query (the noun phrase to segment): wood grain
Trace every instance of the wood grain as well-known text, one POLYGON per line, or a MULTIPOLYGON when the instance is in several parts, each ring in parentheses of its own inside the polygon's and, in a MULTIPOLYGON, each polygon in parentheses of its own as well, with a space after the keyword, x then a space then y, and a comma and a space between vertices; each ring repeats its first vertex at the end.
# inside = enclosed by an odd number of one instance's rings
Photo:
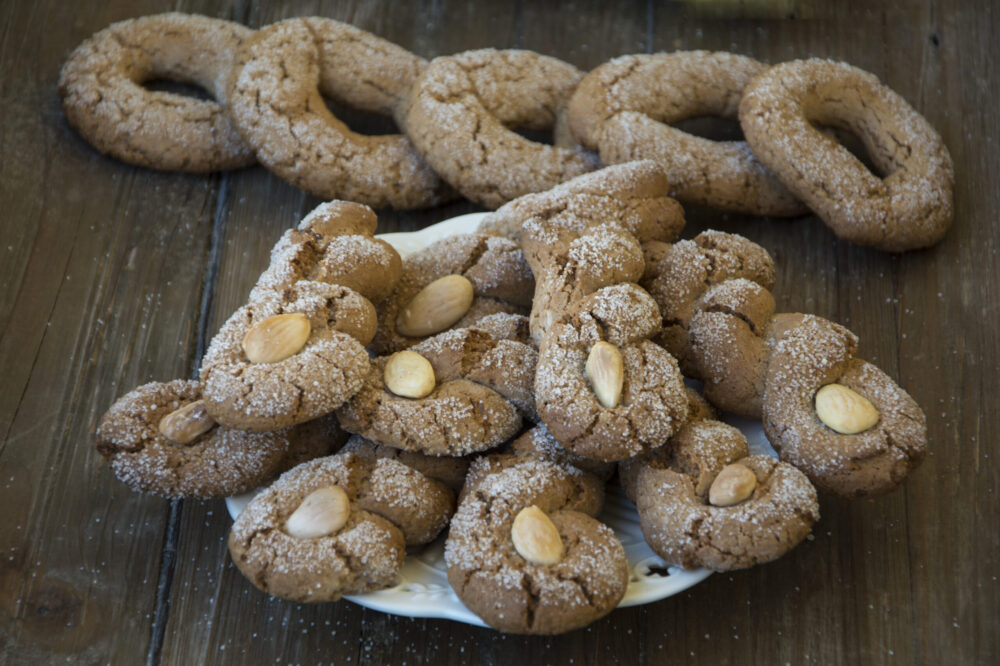
MULTIPOLYGON (((627 664, 668 663, 999 663, 1000 471, 992 445, 1000 435, 993 397, 1000 363, 1000 229, 998 76, 1000 12, 989 0, 821 3, 786 1, 759 12, 753 3, 560 2, 357 1, 272 3, 224 0, 64 2, 0 3, 0 238, 0 507, 0 663, 351 663, 627 664), (686 237, 710 227, 744 234, 772 251, 780 271, 775 294, 780 310, 813 312, 845 324, 861 336, 861 353, 899 381, 928 412, 931 456, 903 488, 881 499, 853 502, 826 498, 812 538, 779 562, 746 571, 713 576, 693 589, 655 604, 616 612, 586 629, 553 638, 507 636, 446 621, 392 617, 350 604, 300 605, 267 598, 254 589, 230 564, 224 541, 230 522, 222 501, 170 502, 133 493, 116 480, 92 449, 92 433, 100 415, 117 396, 148 380, 194 376, 205 342, 246 296, 277 237, 318 202, 257 167, 211 176, 189 176, 138 169, 101 157, 66 125, 55 89, 59 67, 73 47, 114 20, 170 10, 198 12, 258 27, 283 18, 316 14, 342 20, 379 34, 426 58, 486 46, 537 50, 589 69, 618 54, 681 49, 733 50, 771 63, 810 55, 841 59, 874 72, 924 114, 949 145, 956 172, 956 224, 935 248, 896 256, 843 244, 815 217, 777 222, 689 208, 686 237)), ((380 231, 410 230, 477 208, 466 201, 426 211, 380 214, 380 231)), ((385 131, 386 122, 360 119, 362 131, 385 131)))

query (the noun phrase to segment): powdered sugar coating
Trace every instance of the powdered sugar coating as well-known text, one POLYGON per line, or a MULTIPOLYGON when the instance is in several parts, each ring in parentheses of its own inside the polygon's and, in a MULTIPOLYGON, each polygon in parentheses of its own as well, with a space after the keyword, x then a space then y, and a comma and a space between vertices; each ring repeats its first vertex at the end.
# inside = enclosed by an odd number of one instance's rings
POLYGON ((523 459, 513 456, 490 456, 474 463, 469 473, 475 484, 468 486, 452 522, 445 548, 449 582, 465 604, 493 628, 516 633, 555 634, 585 625, 613 609, 625 592, 628 576, 624 549, 611 530, 591 517, 600 507, 600 486, 596 479, 571 466, 535 459, 523 459), (563 558, 554 565, 532 565, 517 553, 510 535, 513 519, 521 509, 534 504, 547 514, 558 529, 565 551, 563 558))
POLYGON ((527 314, 534 288, 533 275, 518 244, 507 239, 479 233, 446 237, 433 243, 403 260, 402 275, 393 293, 377 304, 379 327, 371 347, 376 354, 384 354, 405 349, 420 342, 423 338, 404 336, 396 331, 396 320, 401 310, 408 305, 422 289, 435 280, 450 275, 461 275, 472 283, 474 295, 472 306, 451 328, 455 329, 473 326, 483 317, 500 314, 527 314))
POLYGON ((255 487, 280 471, 295 432, 289 429, 266 433, 245 432, 217 425, 188 444, 171 443, 159 430, 160 420, 174 411, 201 398, 201 387, 197 381, 174 380, 166 383, 154 382, 139 387, 118 399, 101 419, 96 432, 96 447, 109 461, 114 474, 132 489, 171 498, 192 497, 223 497, 244 492, 255 487))
POLYGON ((218 422, 252 430, 272 430, 303 422, 331 412, 360 389, 371 362, 363 346, 374 332, 374 307, 365 299, 348 288, 303 280, 281 294, 264 295, 236 311, 214 337, 202 361, 201 372, 206 408, 218 422), (242 351, 242 339, 256 323, 272 316, 285 313, 303 313, 310 319, 311 333, 303 348, 296 354, 276 363, 251 363, 242 351))
POLYGON ((354 290, 371 301, 376 302, 386 298, 393 290, 401 275, 401 259, 395 249, 383 240, 373 238, 377 223, 375 213, 365 205, 342 201, 322 203, 309 213, 296 227, 285 232, 271 251, 269 266, 259 278, 250 295, 250 301, 256 300, 266 293, 281 293, 299 281, 308 280, 340 285, 354 290))
POLYGON ((292 184, 325 199, 347 199, 380 208, 410 209, 431 206, 450 198, 451 193, 421 157, 405 135, 364 136, 351 131, 329 111, 320 94, 325 91, 345 104, 378 113, 388 113, 424 66, 423 60, 395 45, 351 26, 328 19, 315 17, 285 20, 262 29, 240 49, 241 66, 233 78, 230 94, 230 112, 240 132, 254 148, 261 163, 292 184))
POLYGON ((638 159, 651 159, 659 163, 671 184, 670 194, 682 201, 743 213, 777 216, 802 215, 807 209, 754 156, 745 141, 714 141, 689 134, 669 125, 694 117, 711 116, 735 119, 743 87, 766 66, 745 56, 719 52, 694 51, 686 52, 628 55, 615 58, 586 74, 575 92, 569 104, 569 123, 576 139, 589 148, 598 150, 603 164, 616 164, 638 159))
POLYGON ((536 404, 542 420, 561 446, 575 454, 604 461, 622 460, 662 445, 687 420, 688 406, 681 374, 676 361, 671 355, 648 339, 659 330, 660 313, 651 297, 636 285, 627 283, 602 289, 576 302, 550 329, 540 350, 535 383, 536 404), (592 345, 601 340, 614 344, 622 353, 624 368, 624 385, 620 403, 614 408, 605 408, 597 400, 583 369, 592 345))
POLYGON ((484 49, 435 58, 415 81, 407 102, 405 123, 408 134, 431 166, 466 197, 490 208, 496 208, 522 195, 545 190, 595 168, 597 162, 580 151, 530 141, 508 128, 544 130, 553 128, 560 107, 566 103, 581 74, 574 66, 530 51, 484 49))
POLYGON ((765 432, 782 459, 802 469, 821 490, 849 497, 878 495, 895 488, 919 465, 927 451, 925 415, 909 395, 878 368, 855 357, 857 340, 850 332, 818 317, 805 316, 800 325, 788 331, 775 344, 768 366, 763 413, 765 432), (872 428, 853 435, 839 434, 825 426, 818 418, 813 401, 816 390, 829 383, 842 384, 870 400, 879 412, 879 420, 872 428))
POLYGON ((897 252, 929 246, 939 241, 952 223, 953 211, 953 167, 949 152, 937 132, 903 98, 879 82, 876 76, 844 63, 818 59, 785 62, 765 70, 747 86, 739 111, 741 126, 755 154, 840 237, 851 242, 897 252), (847 129, 861 138, 875 166, 885 177, 873 174, 841 144, 816 129, 815 125, 847 129))
POLYGON ((403 398, 389 391, 384 382, 384 369, 389 357, 377 358, 360 391, 336 413, 345 429, 382 444, 433 455, 464 455, 493 447, 512 437, 520 427, 523 415, 531 419, 537 419, 531 388, 534 377, 537 354, 530 345, 510 340, 497 340, 484 331, 472 328, 447 331, 430 338, 411 349, 429 361, 434 370, 437 385, 427 397, 417 399, 403 398))
POLYGON ((63 99, 63 109, 70 124, 99 151, 128 163, 150 168, 194 172, 211 172, 254 164, 254 153, 237 132, 226 110, 228 81, 239 47, 254 31, 235 23, 203 16, 175 13, 167 13, 117 22, 89 38, 70 55, 60 73, 59 92, 63 99), (158 78, 198 85, 215 99, 203 100, 183 95, 146 89, 143 84, 158 78))

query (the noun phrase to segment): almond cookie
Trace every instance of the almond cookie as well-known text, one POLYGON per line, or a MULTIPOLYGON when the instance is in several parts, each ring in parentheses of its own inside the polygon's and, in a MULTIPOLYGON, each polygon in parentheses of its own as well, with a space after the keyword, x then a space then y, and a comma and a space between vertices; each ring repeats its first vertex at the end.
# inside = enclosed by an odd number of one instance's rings
POLYGON ((669 126, 690 118, 712 116, 736 120, 743 88, 767 66, 747 57, 721 52, 694 51, 618 57, 590 72, 582 79, 569 104, 569 123, 576 139, 588 148, 599 151, 602 164, 611 165, 638 159, 652 159, 662 167, 671 185, 671 195, 682 201, 740 213, 773 216, 804 215, 808 210, 756 159, 745 141, 712 141, 669 126))
POLYGON ((712 286, 729 279, 744 278, 755 282, 770 290, 776 279, 773 260, 764 248, 739 235, 710 230, 701 233, 693 239, 657 245, 655 241, 644 245, 647 273, 642 283, 659 306, 662 317, 662 332, 654 339, 677 359, 684 374, 697 378, 696 367, 687 359, 688 341, 688 328, 696 311, 703 307, 702 296, 712 286))
POLYGON ((402 276, 394 292, 377 305, 379 328, 371 348, 377 354, 385 354, 405 349, 431 336, 447 329, 473 326, 484 317, 497 313, 528 314, 535 282, 519 244, 507 239, 477 233, 452 236, 436 241, 403 260, 402 276))
POLYGON ((597 479, 569 465, 510 456, 488 456, 473 463, 465 492, 450 527, 445 553, 449 582, 462 602, 490 626, 506 632, 534 634, 555 634, 582 627, 611 611, 623 597, 628 583, 628 568, 624 548, 611 529, 594 518, 603 500, 602 485, 597 479))
POLYGON ((318 205, 293 229, 286 231, 272 250, 270 264, 258 280, 250 295, 250 301, 258 300, 266 293, 281 293, 299 281, 308 280, 340 285, 352 289, 370 301, 377 302, 387 297, 394 289, 401 275, 401 259, 395 249, 385 241, 373 237, 378 221, 373 211, 365 205, 342 201, 333 201, 318 205))
POLYGON ((235 23, 197 15, 168 13, 117 22, 90 37, 69 56, 60 73, 59 89, 68 123, 100 152, 131 164, 157 169, 193 172, 209 172, 251 165, 255 160, 253 151, 239 135, 226 112, 228 79, 239 47, 254 31, 235 23), (207 100, 144 88, 144 83, 164 79, 198 86, 214 98, 207 100))
POLYGON ((201 372, 206 409, 216 421, 234 427, 258 431, 274 430, 310 420, 331 412, 360 389, 371 364, 365 347, 375 332, 375 310, 368 300, 347 287, 311 281, 300 281, 280 293, 266 293, 235 312, 214 337, 202 361, 201 372))
POLYGON ((750 455, 746 440, 736 428, 712 419, 696 419, 688 423, 662 448, 622 464, 622 481, 630 498, 636 504, 644 537, 652 549, 666 561, 688 569, 703 567, 718 571, 746 568, 777 559, 803 540, 820 517, 816 492, 805 475, 791 465, 760 455, 750 455))
POLYGON ((688 406, 682 377, 676 361, 670 354, 650 340, 660 329, 660 314, 653 299, 637 285, 626 283, 604 288, 574 303, 550 328, 540 349, 535 384, 536 405, 542 421, 562 447, 575 454, 607 462, 625 459, 661 445, 683 425, 688 415, 688 406))
POLYGON ((842 239, 894 253, 933 245, 943 237, 953 219, 953 169, 951 156, 934 128, 904 100, 871 74, 847 64, 819 59, 786 62, 765 70, 746 87, 739 111, 741 126, 754 154, 766 165, 842 239), (818 131, 817 126, 838 128, 852 132, 862 140, 878 174, 874 174, 835 139, 818 131))
POLYGON ((365 136, 353 132, 330 112, 323 100, 323 93, 344 105, 379 114, 392 114, 426 62, 393 44, 364 31, 329 19, 315 17, 286 20, 262 29, 240 49, 240 68, 234 75, 230 92, 230 108, 233 120, 262 163, 288 182, 324 199, 347 199, 379 208, 411 209, 432 206, 451 198, 452 193, 429 168, 405 135, 365 136))
POLYGON ((265 433, 246 432, 219 425, 205 412, 199 382, 175 380, 166 383, 154 382, 139 387, 117 400, 102 418, 97 429, 96 449, 108 460, 115 475, 132 489, 169 498, 198 497, 204 498, 223 497, 246 492, 299 462, 331 453, 343 442, 336 422, 328 418, 293 428, 265 433))
POLYGON ((406 105, 405 125, 407 133, 435 171, 466 197, 489 208, 496 208, 524 194, 546 190, 559 183, 596 168, 595 161, 577 150, 530 141, 510 129, 545 130, 554 128, 560 107, 564 106, 581 76, 576 68, 559 60, 529 51, 484 49, 435 58, 415 81, 406 105))
POLYGON ((344 453, 352 453, 371 463, 380 458, 389 458, 414 469, 430 479, 436 480, 457 493, 462 489, 470 463, 475 458, 471 456, 432 456, 413 451, 406 451, 374 442, 358 435, 352 435, 342 449, 344 453))
POLYGON ((343 429, 385 445, 436 456, 458 456, 485 450, 510 439, 521 428, 522 416, 537 421, 532 388, 538 353, 529 345, 511 340, 497 339, 481 329, 467 328, 449 331, 430 338, 408 350, 376 359, 361 388, 337 413, 343 429))
POLYGON ((229 536, 229 549, 235 565, 256 587, 272 595, 303 602, 335 601, 345 594, 362 593, 391 586, 405 557, 405 545, 430 542, 444 528, 454 507, 453 492, 402 464, 386 458, 368 462, 349 452, 307 462, 283 474, 274 484, 252 500, 237 518, 229 536))
POLYGON ((782 459, 800 468, 820 490, 848 497, 867 497, 884 493, 894 488, 919 465, 927 451, 925 415, 913 399, 877 367, 856 358, 858 338, 844 327, 816 316, 790 313, 776 314, 773 297, 763 286, 745 279, 733 279, 714 286, 702 297, 703 307, 691 320, 688 356, 704 381, 706 397, 717 406, 749 418, 763 418, 766 435, 782 459))

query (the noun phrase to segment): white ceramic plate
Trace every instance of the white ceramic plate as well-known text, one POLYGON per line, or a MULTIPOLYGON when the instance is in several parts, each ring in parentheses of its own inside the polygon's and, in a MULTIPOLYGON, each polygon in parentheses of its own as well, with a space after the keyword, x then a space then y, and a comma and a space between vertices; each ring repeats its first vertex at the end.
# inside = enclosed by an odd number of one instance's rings
MULTIPOLYGON (((401 569, 395 586, 366 594, 343 597, 363 606, 388 613, 411 617, 434 617, 450 619, 478 626, 485 626, 481 619, 465 607, 448 584, 444 559, 444 536, 419 550, 410 552, 401 569)), ((627 591, 619 606, 624 607, 650 603, 676 594, 706 579, 711 572, 704 569, 688 571, 668 565, 653 552, 643 539, 636 510, 616 483, 608 487, 605 506, 598 519, 612 528, 624 545, 631 575, 627 591)), ((449 219, 416 232, 383 234, 379 236, 394 246, 404 257, 444 237, 474 231, 484 213, 474 213, 449 219)), ((760 422, 734 418, 726 420, 741 430, 747 438, 752 452, 776 456, 765 436, 760 422)), ((234 519, 259 490, 226 499, 227 510, 234 519)))

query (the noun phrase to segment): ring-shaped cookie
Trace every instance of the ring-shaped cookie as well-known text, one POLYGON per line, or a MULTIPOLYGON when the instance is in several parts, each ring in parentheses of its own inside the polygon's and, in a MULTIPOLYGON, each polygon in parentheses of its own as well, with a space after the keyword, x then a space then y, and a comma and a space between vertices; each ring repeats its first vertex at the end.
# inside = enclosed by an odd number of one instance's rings
POLYGON ((745 568, 774 560, 784 554, 804 539, 819 516, 817 493, 805 475, 791 465, 766 456, 750 455, 746 440, 736 428, 715 420, 695 420, 688 424, 662 448, 624 465, 623 479, 630 497, 636 504, 644 536, 652 549, 668 562, 687 568, 705 567, 717 571, 745 568), (716 506, 709 502, 710 489, 720 472, 734 462, 751 471, 756 481, 751 495, 730 506, 716 506))
POLYGON ((669 353, 649 340, 660 330, 660 313, 653 299, 637 285, 625 283, 601 289, 574 303, 550 328, 540 349, 535 384, 536 406, 542 421, 561 446, 572 453, 603 461, 623 460, 660 446, 685 423, 688 413, 688 403, 682 377, 676 361, 669 353), (588 377, 585 369, 597 343, 610 343, 620 353, 620 400, 614 406, 606 406, 597 398, 593 377, 588 377))
POLYGON ((292 429, 263 433, 247 432, 205 422, 204 431, 185 442, 172 441, 160 429, 161 422, 171 414, 202 399, 201 387, 197 381, 175 380, 166 383, 155 382, 143 385, 116 400, 99 422, 96 434, 98 451, 107 458, 115 475, 132 489, 171 498, 192 497, 225 497, 252 489, 281 471, 289 451, 292 429))
POLYGON ((547 189, 597 167, 595 161, 577 149, 539 144, 521 136, 511 129, 544 130, 553 128, 560 108, 567 102, 582 74, 572 65, 531 51, 483 49, 437 58, 430 63, 410 90, 405 122, 407 132, 430 165, 446 180, 467 198, 494 209, 522 195, 547 189))
POLYGON ((880 83, 877 76, 846 64, 820 59, 808 59, 779 64, 764 71, 746 87, 739 111, 741 126, 754 154, 766 165, 842 239, 894 252, 926 247, 941 240, 953 218, 953 168, 950 154, 934 128, 899 95, 880 83), (835 139, 820 132, 813 124, 848 130, 861 139, 874 165, 885 177, 874 174, 835 139))
POLYGON ((878 367, 855 357, 858 339, 844 328, 817 317, 805 316, 776 343, 767 366, 766 391, 762 409, 765 433, 782 459, 801 469, 820 490, 846 497, 870 497, 888 492, 898 485, 919 465, 926 453, 926 417, 914 400, 878 367), (854 434, 840 434, 821 422, 814 402, 817 390, 829 384, 841 384, 871 402, 878 414, 878 421, 870 428, 854 434))
POLYGON ((239 46, 254 32, 239 24, 198 15, 167 13, 118 22, 90 37, 71 54, 61 71, 59 89, 68 122, 99 151, 128 163, 156 169, 195 172, 209 172, 251 165, 255 160, 253 151, 240 136, 227 113, 227 85, 239 46), (147 90, 142 84, 158 78, 197 85, 215 98, 206 101, 168 92, 147 90))
POLYGON ((451 524, 444 551, 449 582, 463 603, 491 626, 506 632, 533 634, 555 634, 581 627, 610 612, 623 596, 628 584, 628 567, 623 546, 610 528, 593 518, 603 501, 602 484, 594 477, 568 465, 513 456, 489 456, 473 463, 461 502, 451 524), (557 532, 565 552, 555 563, 542 564, 528 560, 516 546, 512 535, 515 519, 523 509, 533 506, 545 514, 557 532))
POLYGON ((652 159, 662 167, 671 185, 671 195, 682 201, 745 214, 776 216, 796 216, 808 212, 804 205, 755 157, 745 141, 717 141, 699 137, 669 125, 707 115, 735 120, 743 88, 766 66, 750 58, 723 52, 694 51, 621 56, 591 71, 582 79, 569 104, 569 122, 575 138, 589 149, 598 150, 602 164, 609 165, 640 159, 652 159))
POLYGON ((265 166, 290 183, 324 199, 346 199, 379 208, 411 209, 434 206, 452 195, 403 134, 368 136, 355 133, 329 111, 321 95, 325 94, 344 105, 380 114, 392 114, 426 62, 396 45, 357 28, 325 18, 301 18, 278 22, 261 30, 241 48, 241 68, 235 73, 230 92, 230 112, 239 130, 265 166))
POLYGON ((227 321, 213 339, 203 359, 200 372, 207 409, 216 421, 238 428, 259 431, 273 430, 313 419, 332 411, 358 391, 371 365, 364 347, 375 333, 375 310, 369 301, 350 289, 325 283, 302 281, 282 293, 268 294, 238 309, 227 321), (309 319, 308 337, 298 351, 278 362, 252 362, 243 348, 244 338, 256 325, 278 315, 300 313, 309 319))

